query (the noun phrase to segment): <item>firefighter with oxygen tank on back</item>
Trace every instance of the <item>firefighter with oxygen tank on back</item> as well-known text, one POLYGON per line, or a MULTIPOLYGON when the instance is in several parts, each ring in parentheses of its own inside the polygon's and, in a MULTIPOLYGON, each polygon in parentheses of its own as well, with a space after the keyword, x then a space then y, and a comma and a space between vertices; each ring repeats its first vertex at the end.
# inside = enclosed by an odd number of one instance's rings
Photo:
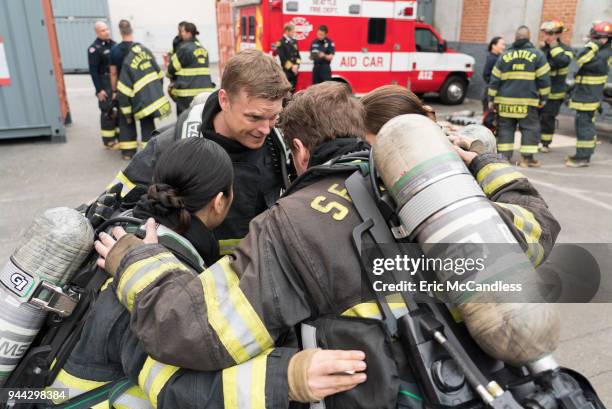
POLYGON ((550 151, 549 146, 552 142, 556 124, 556 118, 559 113, 560 108, 564 100, 567 89, 566 78, 573 55, 572 49, 561 41, 562 33, 566 30, 562 21, 558 20, 553 20, 542 23, 540 30, 543 34, 544 40, 544 45, 540 48, 547 58, 550 69, 551 92, 546 103, 540 111, 541 137, 542 146, 539 151, 545 153, 550 151))
MULTIPOLYGON (((422 403, 422 392, 409 366, 386 360, 385 353, 376 347, 384 336, 371 318, 381 318, 379 308, 368 308, 367 300, 363 301, 359 258, 348 240, 361 221, 352 197, 347 192, 347 177, 361 168, 360 161, 350 156, 343 162, 334 165, 334 160, 368 147, 359 141, 367 135, 362 120, 366 113, 344 84, 324 83, 297 93, 283 113, 282 122, 286 143, 291 147, 295 168, 300 176, 285 195, 269 210, 251 222, 249 234, 237 247, 233 257, 225 257, 195 279, 172 265, 177 262, 159 245, 142 246, 134 236, 124 236, 110 252, 102 251, 110 265, 122 265, 110 271, 121 291, 120 299, 130 299, 132 331, 142 340, 145 350, 162 362, 208 371, 235 365, 265 353, 295 325, 308 319, 342 319, 316 328, 330 338, 334 329, 342 328, 354 347, 355 341, 366 350, 368 376, 358 373, 344 376, 347 382, 363 383, 353 391, 333 396, 333 402, 348 403, 348 407, 389 408, 401 401, 400 407, 418 408, 422 403), (131 285, 133 274, 151 284, 145 288, 131 285), (173 311, 181 316, 180 320, 170 318, 166 311, 173 311), (163 334, 173 333, 171 340, 163 334), (190 325, 201 320, 203 325, 190 325)), ((460 155, 470 169, 462 178, 476 179, 489 215, 512 232, 511 236, 525 249, 533 245, 530 257, 534 264, 541 263, 550 250, 559 231, 559 226, 544 202, 525 177, 494 154, 465 152, 460 155)), ((424 149, 398 153, 417 162, 439 154, 449 155, 454 150, 434 122, 421 114, 393 119, 377 133, 374 154, 380 137, 387 132, 387 148, 397 146, 389 134, 392 121, 416 142, 428 133, 432 140, 424 149)), ((319 400, 303 377, 289 379, 289 391, 293 400, 311 402, 319 400)), ((539 329, 546 340, 544 350, 555 343, 554 319, 551 328, 544 321, 539 329)), ((407 312, 406 305, 400 303, 391 310, 399 317, 407 312)), ((308 371, 309 358, 289 362, 308 371)), ((531 351, 532 342, 523 343, 519 345, 539 357, 538 347, 531 351)), ((454 154, 453 163, 463 170, 466 165, 454 154)), ((168 394, 174 385, 167 383, 162 392, 168 394)), ((113 240, 106 240, 105 249, 113 247, 113 240)), ((393 161, 394 166, 401 167, 405 161, 393 161)))
POLYGON ((612 22, 606 21, 595 23, 589 32, 590 40, 576 55, 576 61, 579 68, 574 78, 575 84, 569 104, 570 108, 576 110, 575 127, 577 139, 575 155, 567 157, 565 163, 569 167, 584 167, 589 166, 590 158, 594 152, 596 141, 596 129, 594 121, 596 111, 600 109, 601 101, 603 97, 603 90, 608 78, 609 71, 612 66, 612 22))

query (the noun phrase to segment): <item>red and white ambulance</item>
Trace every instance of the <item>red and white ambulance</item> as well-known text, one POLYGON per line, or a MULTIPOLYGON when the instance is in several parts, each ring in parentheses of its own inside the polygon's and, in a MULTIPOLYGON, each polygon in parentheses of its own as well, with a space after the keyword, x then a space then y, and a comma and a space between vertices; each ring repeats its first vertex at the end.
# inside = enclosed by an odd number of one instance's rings
MULTIPOLYGON (((417 1, 368 0, 232 0, 232 12, 217 13, 219 28, 231 26, 226 19, 232 19, 234 50, 238 51, 247 48, 256 48, 270 53, 275 42, 282 37, 284 23, 291 22, 295 25, 298 43, 302 58, 297 88, 302 89, 312 84, 312 64, 309 58, 310 45, 315 38, 318 25, 326 25, 329 29, 329 36, 335 44, 336 53, 331 66, 334 80, 347 82, 355 93, 365 93, 379 86, 387 84, 400 84, 419 94, 436 91, 445 104, 460 104, 465 97, 470 79, 473 73, 475 61, 473 57, 449 49, 444 41, 431 25, 421 22, 417 17, 417 1)), ((226 42, 233 37, 219 32, 220 50, 229 48, 226 42)), ((223 66, 224 53, 221 53, 221 66, 223 66)))

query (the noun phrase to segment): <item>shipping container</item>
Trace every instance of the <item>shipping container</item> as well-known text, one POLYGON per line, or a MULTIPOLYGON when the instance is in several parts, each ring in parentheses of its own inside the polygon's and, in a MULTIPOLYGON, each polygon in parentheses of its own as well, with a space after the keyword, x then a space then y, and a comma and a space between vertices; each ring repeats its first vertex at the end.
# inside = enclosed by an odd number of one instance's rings
POLYGON ((57 41, 50 0, 2 0, 0 4, 0 38, 2 42, 0 53, 0 77, 4 75, 0 82, 0 139, 45 136, 50 136, 53 141, 65 141, 65 131, 64 124, 69 121, 70 117, 57 41), (4 65, 6 73, 2 74, 4 65))

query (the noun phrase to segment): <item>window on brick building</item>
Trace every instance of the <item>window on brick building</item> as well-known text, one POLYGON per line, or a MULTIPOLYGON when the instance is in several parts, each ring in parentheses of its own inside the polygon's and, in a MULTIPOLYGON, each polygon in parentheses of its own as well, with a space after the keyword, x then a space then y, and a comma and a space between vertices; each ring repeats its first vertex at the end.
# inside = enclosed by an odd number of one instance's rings
POLYGON ((423 52, 439 52, 439 41, 437 37, 436 37, 431 30, 424 28, 416 28, 415 37, 416 51, 423 52))

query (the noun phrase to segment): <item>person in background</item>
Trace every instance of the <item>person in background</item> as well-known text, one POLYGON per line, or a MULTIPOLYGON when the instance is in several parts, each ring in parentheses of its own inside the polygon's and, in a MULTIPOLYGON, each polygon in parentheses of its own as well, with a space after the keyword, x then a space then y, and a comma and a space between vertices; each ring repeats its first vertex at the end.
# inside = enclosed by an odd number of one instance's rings
POLYGON ((488 53, 483 70, 482 76, 484 80, 485 84, 484 93, 482 101, 483 107, 483 112, 488 110, 489 98, 487 93, 488 91, 488 85, 490 81, 491 77, 491 73, 500 55, 504 53, 506 46, 505 41, 501 36, 497 36, 492 38, 488 45, 488 53))
POLYGON ((317 39, 313 41, 311 48, 310 59, 314 61, 313 72, 313 84, 317 84, 323 82, 332 80, 331 61, 333 60, 335 52, 335 46, 333 41, 327 37, 328 29, 326 25, 321 25, 316 32, 317 39))
POLYGON ((194 23, 185 22, 180 31, 182 41, 174 54, 168 67, 167 75, 171 81, 169 88, 169 92, 176 103, 178 116, 187 109, 195 96, 203 92, 210 92, 214 91, 213 84, 210 76, 209 59, 208 52, 200 43, 196 37, 199 33, 194 23))
MULTIPOLYGON (((112 91, 112 97, 113 101, 117 101, 117 88, 123 62, 133 43, 133 31, 129 20, 121 19, 118 25, 119 31, 122 38, 122 42, 113 46, 110 52, 110 79, 112 91)), ((118 137, 120 141, 128 139, 127 138, 120 135, 130 135, 132 125, 127 123, 128 119, 119 109, 118 116, 118 122, 119 128, 118 137)), ((120 149, 125 145, 125 142, 119 142, 116 147, 120 149)))
POLYGON ((300 55, 297 43, 295 39, 295 25, 291 23, 287 23, 284 27, 284 36, 277 42, 276 46, 277 53, 279 57, 281 65, 286 76, 292 87, 292 91, 294 91, 296 86, 300 63, 301 63, 300 55))
POLYGON ((102 21, 97 21, 94 26, 96 34, 96 40, 88 47, 88 59, 89 71, 94 85, 99 108, 101 112, 100 119, 102 141, 105 147, 110 148, 116 144, 117 137, 116 133, 117 123, 116 117, 114 118, 109 113, 112 108, 111 87, 109 74, 110 54, 111 47, 116 43, 111 39, 109 29, 106 23, 102 21))
POLYGON ((177 34, 174 38, 172 42, 172 49, 168 54, 168 58, 171 58, 174 53, 176 53, 176 52, 182 41, 181 32, 182 29, 187 22, 186 21, 182 21, 178 23, 177 30, 177 34))

